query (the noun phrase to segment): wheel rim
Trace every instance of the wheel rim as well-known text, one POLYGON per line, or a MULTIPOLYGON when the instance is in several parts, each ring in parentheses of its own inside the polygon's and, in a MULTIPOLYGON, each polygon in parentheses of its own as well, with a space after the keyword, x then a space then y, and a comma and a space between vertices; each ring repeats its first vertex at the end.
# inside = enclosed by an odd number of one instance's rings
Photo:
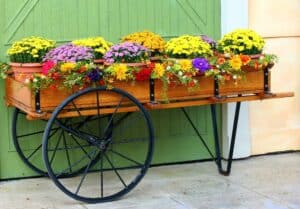
POLYGON ((47 125, 43 138, 43 156, 49 175, 57 186, 65 193, 74 199, 90 203, 110 201, 117 199, 132 190, 144 176, 150 164, 153 153, 153 129, 149 114, 137 100, 127 93, 119 89, 107 89, 104 87, 86 89, 71 96, 64 101, 56 109, 53 113, 47 125), (77 154, 66 156, 62 162, 61 160, 59 165, 52 162, 55 150, 49 141, 55 136, 51 136, 50 131, 54 125, 58 125, 61 135, 55 135, 62 140, 67 141, 69 145, 77 143, 78 149, 77 154), (92 108, 95 112, 89 116, 83 114, 88 108, 80 107, 77 102, 88 95, 93 95, 97 108, 92 108), (105 109, 102 105, 102 98, 108 95, 111 95, 118 101, 109 107, 111 112, 101 112, 105 109), (73 169, 81 165, 85 165, 77 177, 69 178, 59 178, 65 171, 73 169), (76 113, 76 117, 60 119, 60 116, 66 111, 70 111, 71 108, 76 113), (124 105, 134 107, 135 111, 131 113, 120 113, 124 105), (75 126, 71 124, 81 124, 75 126), (75 138, 78 142, 74 142, 75 138))

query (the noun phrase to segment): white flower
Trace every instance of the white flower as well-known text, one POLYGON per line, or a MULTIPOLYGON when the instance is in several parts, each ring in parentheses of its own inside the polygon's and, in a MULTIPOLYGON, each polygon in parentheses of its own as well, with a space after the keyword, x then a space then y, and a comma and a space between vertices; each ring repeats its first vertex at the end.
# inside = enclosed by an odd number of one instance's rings
POLYGON ((169 66, 167 66, 166 70, 170 70, 172 68, 169 66))
POLYGON ((233 75, 233 78, 234 80, 237 79, 237 75, 233 75))
POLYGON ((180 70, 178 73, 179 76, 182 76, 183 74, 182 70, 181 72, 180 70))
POLYGON ((27 77, 24 82, 26 83, 24 84, 29 84, 30 82, 30 81, 27 77))
POLYGON ((34 77, 33 82, 37 82, 39 81, 35 78, 34 77))

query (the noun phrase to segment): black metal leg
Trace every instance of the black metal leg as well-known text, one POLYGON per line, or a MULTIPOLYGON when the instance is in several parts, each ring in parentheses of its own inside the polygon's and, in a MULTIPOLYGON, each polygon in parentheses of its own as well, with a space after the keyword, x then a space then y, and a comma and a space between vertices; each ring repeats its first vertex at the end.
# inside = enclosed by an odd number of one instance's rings
POLYGON ((190 125, 191 125, 193 129, 204 146, 208 152, 211 157, 212 158, 214 159, 215 157, 212 152, 209 148, 209 147, 202 136, 201 135, 200 133, 196 127, 196 125, 195 125, 185 109, 186 108, 181 108, 181 109, 183 112, 190 125))
POLYGON ((212 104, 211 106, 211 110, 212 122, 214 134, 215 143, 216 155, 216 163, 218 167, 219 173, 223 175, 227 176, 230 174, 233 154, 236 136, 236 134, 238 122, 239 115, 241 102, 237 102, 236 105, 235 114, 234 118, 233 127, 230 145, 230 148, 228 156, 228 161, 226 170, 225 171, 222 167, 222 159, 220 149, 219 137, 218 132, 216 114, 216 104, 212 104))

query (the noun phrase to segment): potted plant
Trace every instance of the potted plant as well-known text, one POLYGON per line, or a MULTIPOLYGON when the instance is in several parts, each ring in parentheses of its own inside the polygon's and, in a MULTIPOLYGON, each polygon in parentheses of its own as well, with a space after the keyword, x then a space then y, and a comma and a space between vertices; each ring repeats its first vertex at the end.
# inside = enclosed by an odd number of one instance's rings
POLYGON ((104 70, 107 75, 113 77, 117 80, 127 80, 134 77, 134 72, 138 71, 141 68, 147 66, 149 59, 149 50, 145 47, 136 43, 129 42, 125 42, 112 46, 110 49, 104 56, 106 66, 110 66, 104 70))
POLYGON ((218 42, 217 49, 220 53, 227 54, 232 54, 237 55, 235 54, 254 55, 258 55, 262 53, 265 43, 264 39, 257 33, 254 31, 250 29, 237 29, 224 35, 222 39, 218 42))
POLYGON ((237 29, 225 35, 218 43, 217 46, 217 51, 216 56, 211 59, 211 63, 214 68, 210 71, 207 72, 207 76, 211 76, 215 77, 220 81, 224 82, 225 81, 232 80, 236 82, 246 77, 245 73, 248 71, 256 71, 271 67, 277 59, 276 55, 263 54, 263 50, 265 43, 264 39, 260 35, 254 31, 249 29, 237 29))
POLYGON ((53 83, 54 85, 59 84, 63 84, 63 86, 71 89, 75 86, 79 86, 79 88, 83 87, 85 83, 86 72, 93 67, 92 61, 94 58, 93 49, 88 47, 82 46, 78 46, 71 43, 67 43, 52 49, 44 57, 43 69, 42 73, 51 81, 48 83, 53 83), (54 82, 59 81, 61 82, 54 82))
POLYGON ((6 51, 9 57, 10 63, 11 68, 14 73, 15 79, 20 81, 24 81, 25 79, 30 77, 34 73, 42 71, 42 65, 41 63, 44 55, 50 50, 55 47, 55 42, 51 40, 39 37, 35 37, 31 37, 25 38, 19 41, 14 42, 11 47, 6 51))
POLYGON ((186 59, 192 59, 198 57, 208 57, 212 55, 212 51, 210 45, 198 37, 194 36, 186 35, 181 36, 170 40, 166 43, 165 51, 169 58, 186 59))
POLYGON ((156 61, 154 60, 160 60, 164 53, 165 42, 163 38, 161 36, 150 31, 144 31, 142 32, 136 32, 122 37, 122 42, 133 42, 141 45, 149 49, 150 51, 150 60, 156 61))
POLYGON ((167 78, 169 84, 175 83, 183 84, 193 89, 198 87, 199 83, 199 78, 196 78, 196 76, 204 74, 204 72, 210 69, 210 65, 208 59, 213 53, 210 44, 205 41, 201 38, 194 36, 184 35, 179 37, 174 38, 167 42, 165 50, 169 58, 165 61, 168 67, 166 69, 168 77, 167 78))
POLYGON ((101 37, 90 37, 92 38, 81 39, 75 40, 71 42, 75 45, 88 47, 93 49, 94 57, 94 58, 93 62, 96 63, 102 64, 104 61, 103 57, 104 55, 110 48, 113 44, 110 42, 101 37))

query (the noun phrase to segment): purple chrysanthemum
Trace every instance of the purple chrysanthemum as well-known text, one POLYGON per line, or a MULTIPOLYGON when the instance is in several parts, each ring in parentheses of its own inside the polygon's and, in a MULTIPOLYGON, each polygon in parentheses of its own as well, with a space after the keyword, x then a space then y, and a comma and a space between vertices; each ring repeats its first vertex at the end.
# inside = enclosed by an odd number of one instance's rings
POLYGON ((199 69, 197 70, 201 73, 203 73, 211 68, 210 64, 209 63, 205 58, 197 58, 193 59, 192 63, 194 68, 199 69))
POLYGON ((126 42, 112 46, 108 52, 104 55, 104 60, 105 58, 106 62, 110 63, 117 62, 115 63, 121 62, 125 62, 129 63, 136 62, 140 62, 145 60, 148 59, 148 49, 145 47, 136 43, 126 42))
POLYGON ((217 42, 213 39, 205 35, 200 35, 200 37, 202 40, 210 45, 212 49, 215 49, 217 44, 217 42))
POLYGON ((63 62, 74 62, 87 60, 91 60, 94 58, 93 51, 92 49, 87 47, 74 45, 70 43, 69 43, 62 45, 51 50, 47 53, 43 59, 43 61, 53 61, 54 63, 63 62))

